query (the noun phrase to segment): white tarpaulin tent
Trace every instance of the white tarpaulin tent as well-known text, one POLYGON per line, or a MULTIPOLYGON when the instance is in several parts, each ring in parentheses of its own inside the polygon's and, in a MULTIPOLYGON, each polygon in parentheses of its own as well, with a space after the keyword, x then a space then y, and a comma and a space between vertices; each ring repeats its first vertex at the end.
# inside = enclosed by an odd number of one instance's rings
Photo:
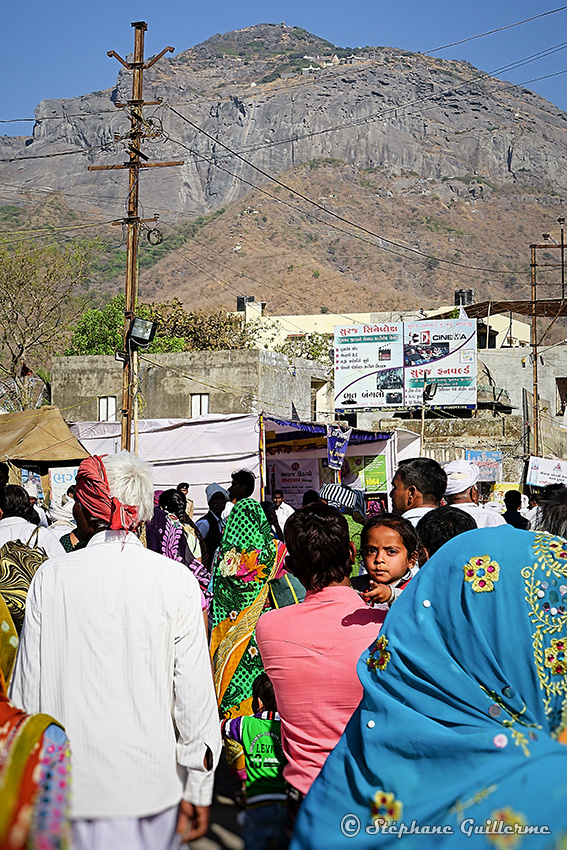
MULTIPOLYGON (((243 468, 250 469, 259 481, 259 418, 256 414, 218 415, 211 414, 190 419, 176 419, 138 420, 138 456, 152 464, 155 488, 161 490, 174 487, 181 481, 190 482, 190 497, 193 501, 196 515, 206 512, 205 486, 214 481, 227 488, 230 483, 232 471, 243 468)), ((70 425, 71 430, 84 447, 92 454, 112 454, 120 451, 121 439, 120 422, 83 422, 70 425)), ((259 497, 259 482, 255 496, 259 497)))
MULTIPOLYGON (((260 498, 260 474, 265 443, 262 439, 262 420, 258 414, 211 414, 189 419, 177 419, 139 420, 138 425, 138 455, 152 464, 155 488, 160 490, 175 486, 183 480, 190 483, 190 497, 194 503, 195 517, 206 511, 205 487, 213 481, 228 488, 232 472, 244 468, 251 470, 257 478, 255 497, 260 498)), ((391 434, 381 434, 370 432, 356 432, 347 452, 347 456, 378 454, 385 453, 389 481, 398 459, 419 455, 420 436, 402 429, 391 434)), ((307 466, 315 460, 326 455, 326 448, 321 445, 326 426, 319 424, 291 422, 263 417, 264 433, 274 433, 285 443, 286 437, 317 441, 317 447, 282 448, 280 456, 307 466)), ((91 454, 111 454, 120 451, 120 422, 83 422, 70 425, 71 431, 91 454)), ((268 465, 273 455, 267 454, 268 465)), ((318 480, 310 486, 318 487, 318 480)))

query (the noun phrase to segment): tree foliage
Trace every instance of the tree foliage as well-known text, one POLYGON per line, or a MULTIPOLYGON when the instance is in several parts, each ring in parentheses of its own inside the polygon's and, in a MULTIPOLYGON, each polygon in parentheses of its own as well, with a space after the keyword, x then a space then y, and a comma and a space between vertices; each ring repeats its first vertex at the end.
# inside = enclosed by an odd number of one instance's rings
POLYGON ((296 357, 319 361, 325 367, 329 365, 329 353, 333 346, 333 340, 331 335, 318 332, 312 332, 297 336, 289 337, 282 343, 276 346, 275 350, 289 357, 296 357))
MULTIPOLYGON (((187 312, 179 300, 175 298, 170 301, 160 303, 140 304, 135 313, 140 317, 157 322, 157 332, 147 351, 155 353, 168 353, 184 351, 239 349, 251 347, 252 333, 245 326, 240 316, 228 314, 221 311, 211 312, 201 311, 187 312)), ((74 328, 71 341, 65 353, 69 355, 111 355, 123 347, 123 328, 124 296, 120 294, 114 297, 105 308, 85 311, 74 328)))
POLYGON ((64 350, 72 320, 82 308, 83 300, 82 286, 87 278, 95 245, 91 242, 82 242, 62 247, 57 245, 44 246, 26 241, 15 247, 0 243, 0 405, 7 410, 24 410, 42 403, 44 383, 32 372, 49 364, 51 356, 64 350))

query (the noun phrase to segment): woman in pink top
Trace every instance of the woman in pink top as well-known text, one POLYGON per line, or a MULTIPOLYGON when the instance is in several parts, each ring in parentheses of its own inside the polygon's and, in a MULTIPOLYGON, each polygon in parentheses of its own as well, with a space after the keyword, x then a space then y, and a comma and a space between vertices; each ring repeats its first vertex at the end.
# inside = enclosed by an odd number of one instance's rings
POLYGON ((362 695, 362 689, 356 671, 356 664, 361 654, 377 637, 386 612, 369 608, 351 587, 349 578, 356 551, 350 540, 347 522, 337 510, 325 504, 314 504, 295 512, 286 522, 285 537, 288 553, 285 566, 304 584, 307 592, 305 602, 269 612, 260 617, 256 630, 256 637, 265 669, 273 683, 282 723, 282 743, 288 763, 284 770, 284 776, 290 786, 290 813, 292 821, 300 804, 344 730, 362 695))

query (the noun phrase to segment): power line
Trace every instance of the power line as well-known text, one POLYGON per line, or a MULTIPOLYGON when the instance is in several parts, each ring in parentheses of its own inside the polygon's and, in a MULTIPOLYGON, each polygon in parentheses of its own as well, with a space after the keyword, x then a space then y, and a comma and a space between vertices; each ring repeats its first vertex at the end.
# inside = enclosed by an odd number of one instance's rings
POLYGON ((556 9, 550 10, 528 18, 479 34, 462 39, 436 48, 425 50, 419 52, 426 54, 437 52, 497 33, 513 28, 538 19, 544 17, 561 12, 567 9, 567 5, 556 9))
POLYGON ((32 155, 26 156, 17 156, 6 158, 0 158, 0 162, 10 163, 30 160, 47 159, 67 156, 87 153, 94 151, 108 150, 117 143, 113 141, 104 144, 66 151, 32 155))

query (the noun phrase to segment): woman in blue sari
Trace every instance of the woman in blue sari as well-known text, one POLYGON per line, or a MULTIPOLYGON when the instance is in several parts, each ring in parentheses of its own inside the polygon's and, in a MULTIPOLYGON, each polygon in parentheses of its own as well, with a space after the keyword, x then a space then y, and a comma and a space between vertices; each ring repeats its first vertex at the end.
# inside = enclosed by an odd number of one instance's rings
POLYGON ((416 576, 387 617, 379 637, 359 661, 358 672, 364 688, 363 699, 304 802, 297 823, 291 850, 409 846, 420 847, 503 847, 555 848, 567 846, 567 748, 561 743, 567 724, 567 541, 546 534, 526 532, 503 526, 467 532, 444 545, 416 576))

